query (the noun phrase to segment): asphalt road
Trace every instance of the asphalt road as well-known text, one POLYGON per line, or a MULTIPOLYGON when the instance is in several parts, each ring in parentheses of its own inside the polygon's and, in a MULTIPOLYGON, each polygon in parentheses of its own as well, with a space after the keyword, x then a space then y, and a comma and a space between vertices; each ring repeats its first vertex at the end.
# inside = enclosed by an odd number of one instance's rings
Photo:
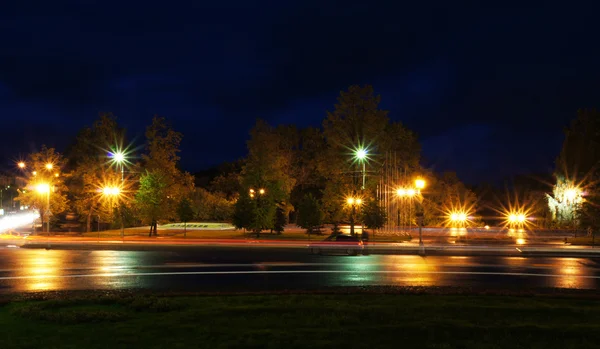
POLYGON ((525 288, 549 287, 595 289, 600 287, 600 259, 588 258, 563 258, 496 256, 437 256, 399 255, 331 256, 309 255, 305 249, 219 247, 215 246, 174 251, 90 251, 0 248, 0 293, 93 289, 137 289, 210 292, 320 289, 332 287, 391 285, 400 286, 450 286, 496 288, 512 287, 525 288))

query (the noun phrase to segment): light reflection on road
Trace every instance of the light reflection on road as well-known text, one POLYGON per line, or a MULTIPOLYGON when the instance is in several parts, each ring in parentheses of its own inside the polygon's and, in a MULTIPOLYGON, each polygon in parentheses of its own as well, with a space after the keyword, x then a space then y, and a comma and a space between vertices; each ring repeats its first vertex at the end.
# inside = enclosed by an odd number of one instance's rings
POLYGON ((408 286, 491 286, 582 288, 592 289, 600 287, 600 269, 595 260, 587 258, 537 258, 482 256, 433 256, 401 255, 339 256, 315 256, 297 252, 276 252, 269 249, 260 250, 250 249, 228 250, 206 249, 201 252, 183 253, 148 251, 75 251, 12 249, 0 249, 0 292, 21 291, 44 291, 70 289, 117 289, 132 288, 169 289, 172 285, 182 289, 201 290, 216 285, 225 289, 240 290, 251 286, 258 289, 283 288, 300 288, 310 285, 314 287, 387 285, 408 286))
POLYGON ((24 283, 27 291, 45 291, 57 289, 57 282, 59 279, 55 278, 60 275, 60 271, 59 267, 63 258, 59 253, 48 253, 48 251, 42 250, 36 250, 28 258, 24 259, 24 264, 18 275, 21 276, 32 276, 35 278, 28 279, 26 283, 24 283))
POLYGON ((418 286, 433 286, 442 276, 439 274, 434 274, 430 273, 437 270, 436 265, 432 263, 425 257, 411 255, 413 256, 383 256, 383 259, 386 264, 386 271, 406 271, 411 272, 406 274, 391 274, 390 278, 391 284, 409 285, 418 286))
POLYGON ((554 279, 555 283, 554 283, 553 287, 564 288, 590 288, 593 284, 593 280, 586 278, 578 277, 585 274, 582 273, 582 267, 581 260, 577 258, 562 258, 561 262, 559 267, 555 269, 554 273, 561 275, 560 277, 554 279))

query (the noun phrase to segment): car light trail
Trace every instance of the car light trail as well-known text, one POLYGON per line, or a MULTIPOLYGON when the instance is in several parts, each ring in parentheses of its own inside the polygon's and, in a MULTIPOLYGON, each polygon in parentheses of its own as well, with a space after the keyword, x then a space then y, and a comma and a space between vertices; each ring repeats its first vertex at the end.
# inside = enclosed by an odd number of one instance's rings
POLYGON ((25 213, 17 214, 6 216, 0 219, 0 233, 4 232, 8 230, 13 229, 32 224, 38 217, 39 219, 39 214, 30 212, 31 213, 25 213))

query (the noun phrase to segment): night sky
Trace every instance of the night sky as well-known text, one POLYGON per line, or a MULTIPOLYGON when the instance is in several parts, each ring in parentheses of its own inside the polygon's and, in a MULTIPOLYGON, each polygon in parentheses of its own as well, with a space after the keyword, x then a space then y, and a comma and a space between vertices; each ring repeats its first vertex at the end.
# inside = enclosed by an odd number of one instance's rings
POLYGON ((256 118, 264 118, 273 124, 284 123, 319 126, 328 110, 332 110, 338 93, 352 84, 371 84, 382 97, 382 108, 419 134, 425 165, 437 171, 455 170, 465 182, 495 181, 513 174, 549 172, 560 147, 564 130, 579 108, 599 107, 600 69, 597 16, 600 6, 560 2, 535 2, 544 6, 510 7, 504 2, 466 6, 460 1, 415 1, 403 6, 400 1, 172 1, 58 1, 5 1, 0 11, 0 113, 1 119, 0 156, 4 165, 44 144, 63 150, 80 128, 93 122, 100 111, 113 111, 135 142, 143 143, 143 131, 155 113, 170 118, 175 129, 184 133, 182 166, 192 172, 246 155, 245 141, 256 118))

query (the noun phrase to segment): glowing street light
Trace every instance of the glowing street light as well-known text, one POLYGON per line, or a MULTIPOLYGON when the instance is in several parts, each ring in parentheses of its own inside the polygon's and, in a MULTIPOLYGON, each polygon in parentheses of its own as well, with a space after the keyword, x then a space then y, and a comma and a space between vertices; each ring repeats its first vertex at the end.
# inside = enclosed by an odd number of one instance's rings
POLYGON ((53 168, 53 164, 51 163, 47 163, 46 165, 45 163, 45 168, 48 170, 52 170, 53 168))
POLYGON ((106 195, 111 196, 115 196, 120 195, 121 191, 120 188, 116 187, 104 187, 102 190, 103 194, 106 195))
POLYGON ((37 176, 37 171, 33 171, 32 174, 33 176, 37 176))
POLYGON ((113 159, 116 163, 120 163, 124 162, 125 158, 125 154, 122 152, 118 151, 113 154, 113 159))
POLYGON ((354 219, 356 211, 356 206, 360 206, 363 202, 361 198, 348 197, 346 200, 347 204, 351 207, 350 224, 351 224, 350 231, 351 235, 354 235, 354 219))
MULTIPOLYGON (((407 188, 401 187, 396 190, 396 195, 401 199, 405 198, 409 198, 409 229, 412 230, 412 207, 413 203, 412 201, 414 196, 420 195, 421 191, 425 186, 425 181, 421 179, 416 179, 414 183, 414 188, 410 187, 407 188)), ((399 227, 400 225, 400 207, 398 207, 397 212, 397 221, 399 227)), ((419 240, 422 241, 422 239, 419 240)))
POLYGON ((451 211, 449 215, 449 220, 453 226, 453 228, 457 228, 462 227, 465 225, 468 220, 468 216, 466 212, 462 211, 451 211))
MULTIPOLYGON (((254 198, 256 194, 257 193, 255 189, 251 188, 249 190, 249 194, 250 198, 254 198)), ((258 188, 258 194, 261 195, 261 196, 266 194, 266 190, 264 188, 260 188, 259 190, 258 188)))
POLYGON ((506 215, 506 220, 508 224, 511 229, 516 227, 520 229, 521 228, 526 224, 527 220, 527 216, 522 212, 512 211, 514 212, 509 212, 507 216, 506 215))
POLYGON ((580 189, 576 187, 571 187, 573 188, 566 189, 564 195, 567 202, 571 202, 575 201, 576 198, 581 195, 581 189, 580 189))
POLYGON ((124 166, 127 161, 125 152, 117 148, 117 150, 113 152, 109 153, 109 155, 111 158, 113 163, 117 165, 120 170, 122 177, 122 181, 124 181, 124 166))
POLYGON ((358 160, 362 160, 366 159, 368 153, 366 149, 362 148, 358 148, 360 149, 356 150, 355 155, 358 160))
POLYGON ((42 194, 48 193, 50 192, 50 188, 49 184, 43 183, 42 184, 38 184, 36 187, 36 191, 42 194))
POLYGON ((362 147, 357 149, 356 148, 354 156, 356 160, 360 162, 362 165, 362 188, 364 191, 365 187, 366 171, 366 167, 365 163, 367 159, 368 155, 368 150, 362 147))
POLYGON ((24 169, 26 166, 26 164, 22 161, 18 163, 18 167, 21 169, 24 169))

